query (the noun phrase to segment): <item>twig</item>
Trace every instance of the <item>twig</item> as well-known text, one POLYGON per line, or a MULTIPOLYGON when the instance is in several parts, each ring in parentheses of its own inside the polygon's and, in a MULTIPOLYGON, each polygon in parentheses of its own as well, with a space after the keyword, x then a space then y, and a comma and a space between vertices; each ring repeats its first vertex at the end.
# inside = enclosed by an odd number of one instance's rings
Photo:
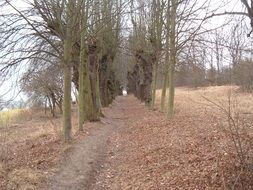
POLYGON ((237 183, 241 174, 242 174, 243 170, 243 168, 241 168, 241 170, 236 179, 232 187, 232 190, 234 190, 235 186, 237 183))

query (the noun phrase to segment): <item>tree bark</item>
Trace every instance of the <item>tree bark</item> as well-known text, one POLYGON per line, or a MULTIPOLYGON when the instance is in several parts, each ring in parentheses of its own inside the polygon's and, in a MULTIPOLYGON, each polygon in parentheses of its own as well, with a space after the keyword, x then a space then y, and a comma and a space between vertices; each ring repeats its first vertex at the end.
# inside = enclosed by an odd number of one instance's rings
MULTIPOLYGON (((65 62, 64 65, 64 93, 63 110, 63 114, 64 136, 65 140, 67 141, 71 139, 71 127, 72 129, 71 122, 71 66, 67 63, 69 62, 65 62)), ((69 52, 70 47, 68 42, 66 42, 64 49, 64 57, 68 59, 67 56, 70 56, 68 52, 69 52)))
POLYGON ((167 48, 166 52, 166 56, 165 60, 166 60, 165 72, 164 76, 163 85, 161 97, 161 101, 160 110, 163 111, 164 111, 165 105, 165 99, 168 85, 169 73, 170 71, 169 70, 170 66, 169 61, 169 49, 167 48))
POLYGON ((63 63, 64 83, 64 87, 63 108, 63 117, 64 137, 66 141, 67 141, 71 139, 71 127, 72 129, 71 122, 71 82, 72 68, 72 64, 73 42, 73 30, 75 25, 74 20, 75 22, 74 15, 74 9, 76 2, 75 0, 69 0, 67 6, 67 19, 66 32, 66 36, 64 40, 64 46, 63 63))
POLYGON ((87 44, 85 43, 85 39, 84 35, 82 35, 81 56, 83 60, 82 60, 84 63, 84 67, 83 76, 84 84, 83 82, 84 88, 84 102, 86 117, 89 121, 95 121, 97 120, 97 116, 95 108, 93 102, 92 98, 91 85, 89 73, 88 64, 88 60, 87 53, 88 49, 87 48, 87 44))
MULTIPOLYGON (((82 47, 81 50, 80 55, 79 72, 79 81, 78 98, 78 125, 79 131, 83 131, 83 126, 85 119, 85 99, 84 94, 85 96, 84 85, 84 80, 85 64, 86 64, 85 59, 85 54, 83 52, 82 47)), ((81 38, 81 47, 82 45, 83 47, 82 43, 83 43, 81 38)))
POLYGON ((176 60, 177 53, 176 44, 176 23, 177 5, 178 4, 177 0, 171 0, 171 17, 170 15, 171 22, 170 41, 170 53, 171 51, 170 58, 170 67, 169 74, 170 72, 169 79, 169 89, 168 106, 167 118, 172 118, 174 114, 174 104, 175 88, 174 79, 176 60))
POLYGON ((166 33, 167 31, 166 38, 166 47, 165 64, 165 72, 164 76, 162 92, 161 97, 161 101, 160 110, 162 111, 166 111, 164 110, 165 106, 165 99, 168 86, 169 72, 170 65, 169 58, 170 55, 169 50, 169 42, 170 34, 169 36, 170 28, 170 18, 169 20, 170 12, 170 0, 168 1, 167 10, 167 20, 166 22, 167 26, 166 33))
POLYGON ((156 59, 154 64, 153 62, 153 72, 152 87, 152 99, 150 107, 151 105, 151 109, 154 109, 156 96, 157 81, 158 71, 158 62, 156 59))

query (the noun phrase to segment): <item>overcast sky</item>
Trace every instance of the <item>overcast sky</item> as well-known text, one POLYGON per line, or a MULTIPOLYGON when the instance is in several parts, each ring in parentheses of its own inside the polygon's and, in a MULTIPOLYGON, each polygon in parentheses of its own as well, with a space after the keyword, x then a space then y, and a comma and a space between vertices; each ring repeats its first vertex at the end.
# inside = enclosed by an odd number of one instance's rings
MULTIPOLYGON (((221 13, 227 11, 227 12, 236 11, 245 11, 245 9, 242 5, 242 4, 240 0, 212 0, 211 3, 210 10, 216 9, 219 8, 216 12, 217 13, 221 13)), ((10 98, 15 97, 18 91, 17 87, 15 91, 15 89, 17 77, 23 73, 20 73, 16 75, 18 76, 12 78, 8 81, 3 84, 5 85, 0 86, 0 97, 4 94, 5 99, 9 99, 10 98)), ((227 16, 222 17, 215 17, 209 20, 209 26, 206 27, 214 27, 222 25, 226 20, 227 16)), ((28 0, 12 0, 12 4, 19 9, 23 9, 27 8, 27 4, 28 0)), ((15 11, 9 7, 4 9, 0 10, 5 12, 15 11)), ((204 0, 199 0, 200 4, 204 2, 204 0)), ((20 98, 19 96, 16 100, 20 98)), ((249 25, 249 20, 248 23, 249 25)))

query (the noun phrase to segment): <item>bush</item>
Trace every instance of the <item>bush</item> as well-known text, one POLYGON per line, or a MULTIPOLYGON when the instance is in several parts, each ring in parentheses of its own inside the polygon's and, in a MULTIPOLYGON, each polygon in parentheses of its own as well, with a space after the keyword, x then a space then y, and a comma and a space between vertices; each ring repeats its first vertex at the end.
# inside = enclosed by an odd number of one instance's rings
POLYGON ((250 60, 244 60, 246 61, 241 61, 235 65, 234 71, 235 81, 236 85, 240 86, 243 91, 250 92, 253 90, 253 62, 250 60))
POLYGON ((205 76, 205 69, 202 65, 198 64, 194 64, 191 62, 180 62, 177 66, 176 81, 176 85, 178 86, 182 86, 197 87, 204 86, 206 85, 205 76))

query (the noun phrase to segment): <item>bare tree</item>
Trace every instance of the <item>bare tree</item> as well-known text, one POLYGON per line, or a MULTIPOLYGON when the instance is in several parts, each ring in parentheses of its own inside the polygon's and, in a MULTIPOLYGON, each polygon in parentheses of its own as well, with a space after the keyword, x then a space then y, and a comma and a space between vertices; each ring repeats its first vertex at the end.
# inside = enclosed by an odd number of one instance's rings
MULTIPOLYGON (((58 65, 43 66, 37 67, 38 65, 36 64, 32 64, 34 65, 30 65, 30 67, 27 72, 24 73, 21 79, 21 85, 22 91, 24 91, 29 97, 29 101, 36 102, 43 100, 46 105, 44 106, 47 106, 47 102, 49 104, 53 117, 55 117, 56 111, 56 105, 59 109, 61 113, 62 112, 63 90, 63 85, 62 87, 63 81, 62 74, 61 70, 58 65)), ((38 64, 43 65, 43 64, 38 63, 38 64)))

